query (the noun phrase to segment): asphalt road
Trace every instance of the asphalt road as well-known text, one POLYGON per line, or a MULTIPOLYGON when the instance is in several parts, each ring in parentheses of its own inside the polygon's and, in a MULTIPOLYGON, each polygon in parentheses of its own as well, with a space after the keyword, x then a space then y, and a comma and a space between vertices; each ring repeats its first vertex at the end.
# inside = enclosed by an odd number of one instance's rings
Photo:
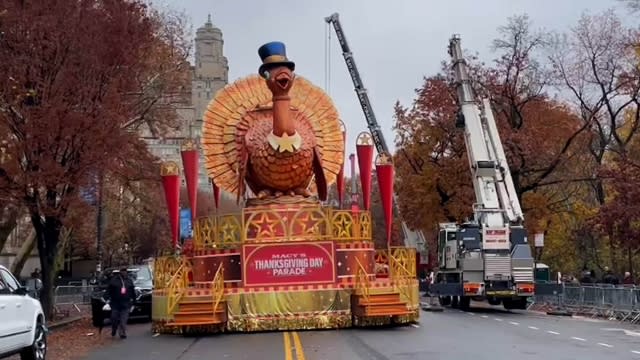
POLYGON ((91 360, 110 360, 118 358, 141 360, 200 360, 211 359, 308 360, 353 360, 464 359, 485 360, 520 359, 569 360, 640 359, 640 327, 614 322, 582 318, 554 317, 541 314, 521 311, 508 312, 497 308, 476 308, 469 312, 447 309, 439 313, 422 312, 419 325, 398 328, 284 332, 249 334, 228 334, 197 338, 164 335, 152 336, 147 325, 134 325, 131 329, 129 338, 123 341, 116 338, 113 344, 98 350, 86 359, 91 360))

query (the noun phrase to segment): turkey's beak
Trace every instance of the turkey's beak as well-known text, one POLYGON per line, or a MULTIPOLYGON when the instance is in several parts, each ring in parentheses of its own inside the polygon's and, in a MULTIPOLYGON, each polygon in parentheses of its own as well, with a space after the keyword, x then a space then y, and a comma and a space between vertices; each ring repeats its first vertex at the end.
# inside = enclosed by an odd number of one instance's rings
POLYGON ((286 90, 292 80, 292 76, 287 72, 279 72, 281 73, 277 74, 274 80, 281 89, 286 90))

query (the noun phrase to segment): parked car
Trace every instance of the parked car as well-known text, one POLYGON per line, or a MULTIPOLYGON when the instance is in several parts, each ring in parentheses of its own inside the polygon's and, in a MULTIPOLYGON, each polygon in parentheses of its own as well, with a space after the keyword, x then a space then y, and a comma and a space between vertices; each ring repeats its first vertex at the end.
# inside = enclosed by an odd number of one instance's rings
MULTIPOLYGON (((130 319, 135 318, 143 318, 147 320, 151 320, 153 280, 151 268, 147 265, 133 265, 127 267, 127 271, 133 282, 135 287, 136 297, 131 310, 130 319)), ((120 267, 105 269, 100 275, 98 279, 98 285, 93 292, 91 296, 92 321, 94 326, 102 328, 105 319, 110 319, 111 315, 111 310, 104 298, 104 296, 111 278, 119 273, 120 267)))
POLYGON ((17 279, 5 267, 0 265, 0 359, 19 353, 22 360, 45 360, 47 347, 47 331, 44 313, 40 302, 29 295, 29 291, 19 283, 17 279))

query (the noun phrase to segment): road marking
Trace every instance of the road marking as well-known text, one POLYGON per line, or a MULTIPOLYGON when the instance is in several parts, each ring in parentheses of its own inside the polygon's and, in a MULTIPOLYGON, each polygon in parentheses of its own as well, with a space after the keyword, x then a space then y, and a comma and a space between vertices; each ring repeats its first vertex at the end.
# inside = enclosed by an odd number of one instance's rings
POLYGON ((474 313, 466 313, 473 316, 477 315, 474 313))
POLYGON ((580 341, 585 341, 587 340, 582 338, 576 337, 571 337, 571 339, 572 339, 580 341))
POLYGON ((304 351, 302 346, 301 341, 297 332, 292 333, 295 346, 296 360, 305 360, 305 358, 304 351))
POLYGON ((488 316, 487 315, 483 315, 480 317, 484 318, 488 318, 488 316))
POLYGON ((553 331, 547 331, 547 333, 554 334, 555 335, 559 335, 560 333, 553 331))
POLYGON ((291 342, 288 331, 283 333, 284 341, 284 346, 285 360, 293 360, 291 342))
POLYGON ((603 343, 598 343, 598 345, 610 348, 614 347, 613 346, 609 344, 603 343))
POLYGON ((499 318, 495 318, 496 321, 498 321, 502 322, 503 320, 499 318))
POLYGON ((529 329, 535 330, 539 330, 539 328, 532 326, 528 326, 529 329))
POLYGON ((624 329, 623 332, 624 330, 625 335, 632 336, 640 336, 640 333, 638 332, 636 332, 624 329))
POLYGON ((520 324, 517 322, 512 322, 514 321, 510 322, 510 324, 515 325, 516 325, 516 326, 520 324))
POLYGON ((635 354, 640 354, 640 351, 632 350, 631 352, 635 354))
POLYGON ((411 324, 412 327, 416 328, 420 328, 421 327, 417 324, 411 324))

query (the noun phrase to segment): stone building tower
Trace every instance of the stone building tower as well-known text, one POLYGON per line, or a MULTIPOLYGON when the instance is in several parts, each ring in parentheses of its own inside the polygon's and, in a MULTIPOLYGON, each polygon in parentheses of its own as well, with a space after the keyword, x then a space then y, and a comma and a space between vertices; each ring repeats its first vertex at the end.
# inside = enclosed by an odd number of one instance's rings
MULTIPOLYGON (((209 15, 206 23, 196 30, 194 62, 190 67, 191 84, 186 91, 184 103, 175 105, 181 126, 177 131, 167 134, 162 138, 154 137, 146 128, 141 132, 141 136, 147 143, 151 152, 163 161, 175 161, 181 164, 180 150, 182 142, 187 138, 194 138, 199 139, 202 133, 203 115, 210 100, 215 96, 216 92, 228 83, 228 60, 223 54, 223 40, 222 31, 214 26, 209 15)), ((212 191, 206 171, 203 165, 200 170, 199 184, 202 189, 212 191)), ((202 157, 200 163, 204 164, 202 157)))
POLYGON ((223 46, 224 42, 221 30, 213 25, 210 14, 206 23, 201 27, 197 29, 195 40, 195 62, 192 73, 192 104, 195 109, 195 114, 196 122, 192 125, 195 127, 193 136, 200 137, 202 126, 202 118, 208 104, 215 94, 228 83, 228 63, 227 59, 223 54, 223 46))

